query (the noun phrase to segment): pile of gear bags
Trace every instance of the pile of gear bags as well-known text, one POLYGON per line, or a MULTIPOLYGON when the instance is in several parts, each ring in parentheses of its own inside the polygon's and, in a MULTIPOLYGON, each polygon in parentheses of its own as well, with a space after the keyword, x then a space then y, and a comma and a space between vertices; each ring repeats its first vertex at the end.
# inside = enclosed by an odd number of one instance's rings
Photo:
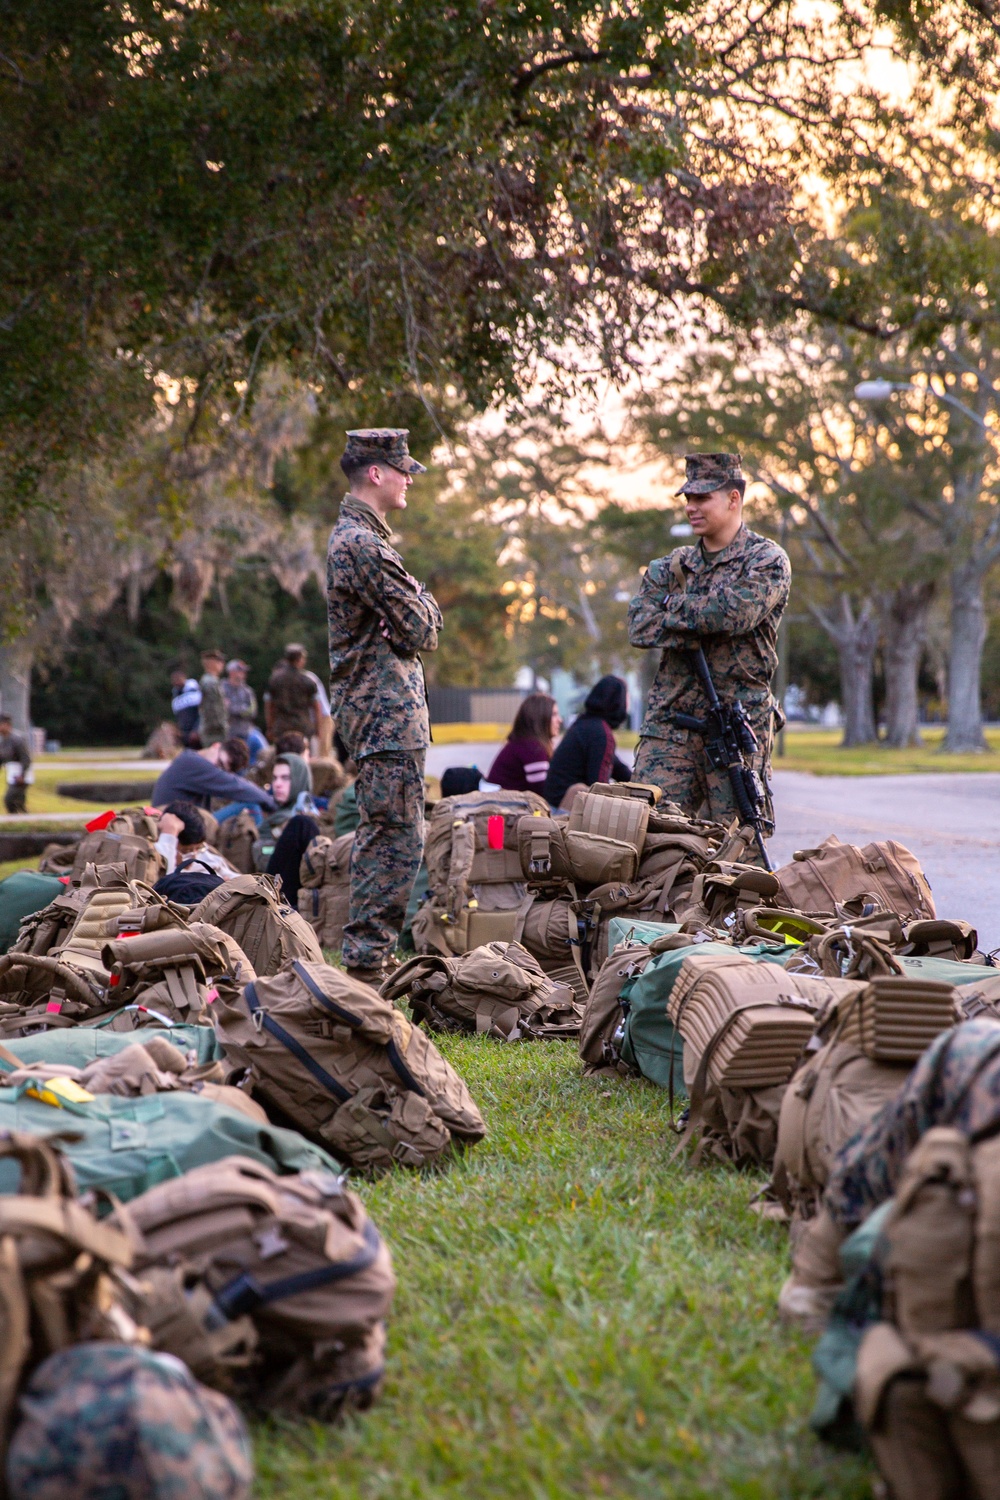
POLYGON ((831 838, 772 874, 753 862, 752 833, 686 817, 648 785, 593 785, 564 818, 531 792, 480 792, 437 800, 429 812, 421 902, 411 918, 414 954, 375 992, 324 961, 348 916, 351 833, 321 833, 303 856, 298 911, 269 876, 251 872, 221 883, 193 908, 156 893, 155 829, 142 813, 126 813, 81 841, 55 898, 26 917, 0 966, 0 1308, 6 1324, 0 1400, 10 1494, 43 1494, 54 1437, 90 1423, 88 1399, 138 1431, 132 1451, 156 1470, 155 1406, 176 1398, 191 1413, 190 1462, 214 1476, 210 1494, 243 1495, 249 1482, 248 1446, 236 1405, 330 1418, 377 1395, 394 1280, 389 1254, 344 1175, 442 1164, 486 1134, 479 1108, 430 1035, 456 1029, 505 1043, 564 1038, 578 1044, 584 1072, 614 1079, 644 1076, 669 1091, 678 1153, 771 1171, 752 1208, 790 1225, 793 1263, 780 1311, 819 1333, 817 1428, 836 1442, 869 1442, 895 1497, 1000 1493, 1000 997, 1000 978, 967 922, 938 919, 929 885, 912 853, 892 841, 856 848, 831 838))

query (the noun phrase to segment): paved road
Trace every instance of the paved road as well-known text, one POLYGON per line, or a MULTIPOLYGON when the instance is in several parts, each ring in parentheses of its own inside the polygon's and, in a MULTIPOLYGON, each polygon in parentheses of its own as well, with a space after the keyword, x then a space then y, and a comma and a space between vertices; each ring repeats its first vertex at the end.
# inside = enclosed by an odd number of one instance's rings
POLYGON ((845 842, 863 843, 888 836, 902 842, 919 857, 933 888, 939 915, 970 920, 978 929, 981 947, 1000 947, 1000 773, 928 774, 858 777, 815 777, 801 772, 777 771, 774 776, 777 831, 770 845, 774 861, 786 862, 797 848, 810 847, 832 832, 845 842))

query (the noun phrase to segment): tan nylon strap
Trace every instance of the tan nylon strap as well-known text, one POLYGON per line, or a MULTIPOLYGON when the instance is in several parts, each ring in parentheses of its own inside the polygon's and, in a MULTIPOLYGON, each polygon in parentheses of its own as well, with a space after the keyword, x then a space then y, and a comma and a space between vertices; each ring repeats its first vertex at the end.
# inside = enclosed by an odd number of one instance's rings
POLYGON ((3 1328, 3 1338, 0 1342, 0 1461, 4 1466, 13 1410, 22 1371, 30 1353, 30 1309, 15 1240, 9 1235, 0 1239, 0 1324, 3 1328))
POLYGON ((670 564, 670 570, 676 589, 671 588, 670 592, 686 593, 687 578, 680 560, 680 553, 686 549, 680 548, 671 553, 670 564))
POLYGON ((512 941, 521 943, 527 916, 536 899, 536 893, 528 892, 517 909, 512 941))
POLYGON ((0 1199, 0 1235, 36 1232, 49 1233, 67 1241, 109 1263, 129 1266, 132 1260, 132 1249, 125 1234, 93 1219, 86 1209, 71 1200, 58 1200, 16 1196, 0 1199))

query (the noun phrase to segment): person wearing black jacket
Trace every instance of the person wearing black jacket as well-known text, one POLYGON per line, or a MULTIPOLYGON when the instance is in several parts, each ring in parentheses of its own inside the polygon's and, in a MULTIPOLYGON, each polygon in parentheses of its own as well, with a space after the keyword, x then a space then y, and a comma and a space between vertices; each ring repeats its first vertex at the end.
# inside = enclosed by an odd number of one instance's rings
POLYGON ((544 795, 554 809, 567 810, 579 788, 601 781, 630 781, 631 771, 617 756, 613 730, 626 721, 628 708, 626 683, 616 676, 608 675, 599 680, 586 699, 583 712, 572 724, 553 753, 544 787, 544 795))

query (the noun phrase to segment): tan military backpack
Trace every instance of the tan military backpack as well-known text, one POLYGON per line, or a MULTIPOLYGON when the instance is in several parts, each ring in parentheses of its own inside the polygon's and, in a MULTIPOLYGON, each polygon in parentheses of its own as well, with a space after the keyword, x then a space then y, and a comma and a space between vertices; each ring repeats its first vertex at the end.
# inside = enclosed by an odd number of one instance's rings
POLYGON ((124 1217, 141 1231, 143 1243, 137 1258, 137 1314, 150 1329, 155 1346, 182 1359, 205 1383, 235 1388, 265 1410, 331 1420, 343 1406, 367 1407, 375 1397, 383 1377, 385 1326, 395 1287, 390 1255, 358 1197, 338 1177, 318 1171, 280 1176, 251 1159, 235 1156, 190 1171, 130 1201, 124 1217))
POLYGON ((251 874, 255 872, 254 847, 258 837, 258 828, 251 813, 246 808, 219 823, 214 846, 233 868, 244 874, 251 874))
POLYGON ((153 820, 142 814, 142 831, 135 833, 132 820, 128 816, 118 815, 105 828, 85 834, 76 848, 71 873, 72 882, 80 885, 88 863, 97 866, 124 864, 127 877, 153 886, 166 872, 166 859, 155 847, 156 832, 153 820))
POLYGON ((387 999, 407 1001, 414 1020, 432 1030, 460 1030, 487 1035, 506 1042, 534 1039, 576 1038, 583 1010, 572 988, 552 982, 535 959, 519 943, 493 942, 451 959, 438 955, 418 956, 405 964, 383 984, 381 992, 387 999))
POLYGON ((904 846, 894 841, 875 842, 861 848, 840 842, 833 834, 819 847, 796 852, 791 863, 774 872, 780 887, 777 898, 780 905, 804 912, 833 912, 861 917, 866 907, 895 914, 903 919, 932 919, 937 915, 930 885, 916 857, 904 846))
POLYGON ((453 1143, 473 1143, 485 1136, 484 1122, 465 1084, 427 1036, 375 990, 325 963, 295 961, 278 975, 247 986, 236 1001, 221 995, 214 1007, 216 1032, 231 1065, 248 1069, 253 1092, 344 1161, 361 1170, 383 1170, 395 1163, 419 1168, 448 1152, 453 1143))
POLYGON ((84 1340, 140 1341, 140 1331, 123 1306, 117 1273, 132 1266, 133 1248, 130 1236, 108 1223, 99 1223, 94 1214, 79 1201, 71 1169, 58 1148, 59 1134, 42 1137, 20 1132, 4 1132, 0 1139, 0 1160, 15 1160, 21 1169, 18 1192, 0 1197, 0 1427, 0 1463, 10 1435, 13 1410, 20 1385, 26 1375, 54 1351, 84 1340))
POLYGON ((620 1058, 626 1014, 621 1001, 622 991, 631 980, 643 971, 652 956, 648 945, 630 944, 618 948, 606 958, 595 979, 587 1000, 580 1031, 579 1050, 585 1076, 612 1073, 628 1076, 636 1073, 620 1058))
POLYGON ((438 951, 445 955, 464 952, 493 940, 513 940, 519 910, 528 892, 518 850, 517 827, 519 818, 536 813, 546 817, 550 811, 544 799, 532 792, 497 791, 469 793, 439 800, 428 823, 425 847, 430 899, 419 912, 412 931, 419 951, 438 951))
POLYGON ((992 1500, 1000 1494, 1000 1142, 996 1137, 976 1143, 949 1126, 928 1129, 908 1156, 875 1253, 882 1277, 882 1320, 867 1329, 858 1352, 854 1389, 855 1413, 866 1431, 880 1471, 895 1500, 924 1500, 928 1496, 976 1496, 978 1500, 992 1500))
POLYGON ((191 912, 191 920, 215 926, 230 934, 245 954, 257 975, 268 976, 275 974, 296 958, 322 963, 323 954, 312 928, 281 896, 279 886, 272 877, 260 874, 248 874, 224 882, 203 899, 191 912))
POLYGON ((321 947, 327 950, 338 950, 342 947, 344 927, 349 917, 350 899, 350 867, 354 836, 353 832, 335 838, 320 834, 312 840, 302 857, 300 868, 299 914, 312 926, 321 947))

